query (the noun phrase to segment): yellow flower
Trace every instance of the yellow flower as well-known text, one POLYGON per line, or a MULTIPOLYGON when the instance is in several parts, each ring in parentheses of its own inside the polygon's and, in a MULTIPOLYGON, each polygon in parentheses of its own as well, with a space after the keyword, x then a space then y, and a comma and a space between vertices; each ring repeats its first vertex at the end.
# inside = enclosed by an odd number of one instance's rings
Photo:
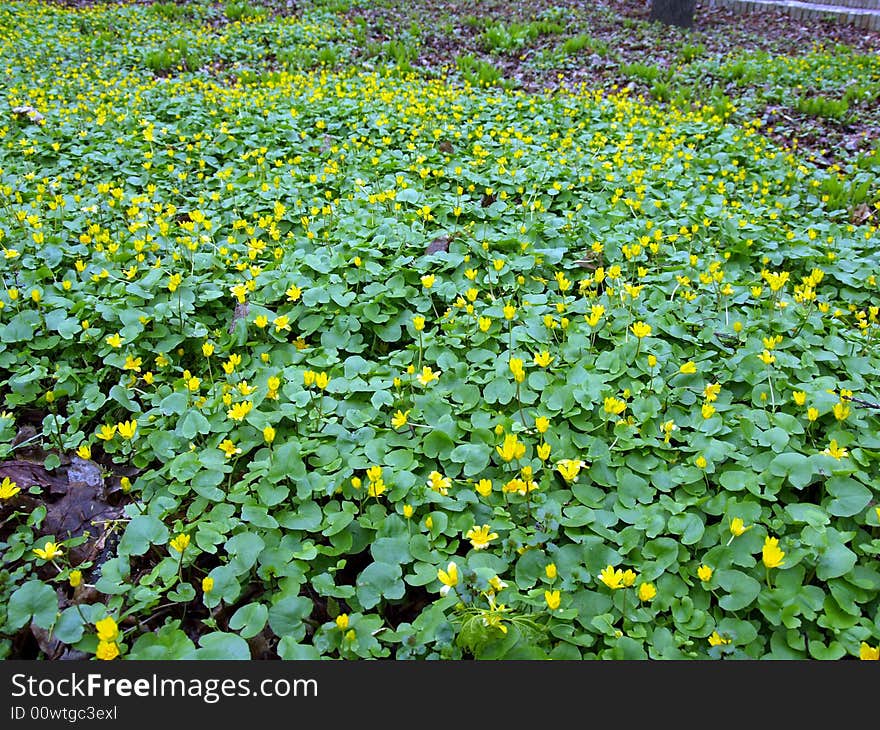
POLYGON ((115 642, 119 636, 118 626, 115 620, 110 616, 106 616, 106 617, 96 622, 95 624, 98 640, 105 642, 115 642))
POLYGON ((829 455, 838 460, 848 455, 848 450, 838 446, 837 441, 832 439, 829 445, 822 453, 826 455, 829 455))
POLYGON ((774 336, 766 337, 762 337, 762 343, 765 348, 769 350, 775 349, 777 345, 781 343, 784 338, 780 335, 776 335, 774 336))
POLYGON ((548 351, 543 351, 539 353, 534 353, 534 358, 533 360, 535 364, 541 367, 547 367, 551 362, 554 358, 550 355, 548 351))
POLYGON ((0 499, 5 500, 10 499, 18 493, 20 489, 16 482, 10 480, 9 477, 4 477, 0 486, 0 499))
POLYGON ((557 469, 565 481, 571 483, 576 479, 581 468, 586 465, 585 462, 578 460, 566 459, 557 463, 557 469))
POLYGON ((412 322, 413 320, 413 324, 415 331, 419 332, 423 331, 425 326, 425 318, 421 316, 414 316, 412 322))
POLYGON ((268 324, 268 317, 265 315, 259 315, 255 317, 254 323, 257 327, 261 329, 265 328, 268 324))
POLYGON ((550 424, 550 420, 546 417, 542 416, 538 416, 535 420, 535 427, 538 433, 543 434, 549 429, 550 424))
POLYGON ((545 574, 548 579, 553 580, 557 577, 558 573, 556 563, 550 563, 545 566, 545 574))
POLYGON ((121 422, 117 424, 118 432, 121 437, 125 439, 130 440, 134 438, 137 428, 137 419, 131 419, 133 420, 121 422))
POLYGON ((205 594, 209 593, 213 590, 214 586, 214 580, 211 576, 207 576, 202 579, 202 590, 205 594))
POLYGON ((564 272, 560 271, 557 271, 554 276, 557 283, 561 292, 565 292, 571 288, 572 282, 567 279, 564 272))
POLYGON ((764 364, 769 365, 774 363, 776 359, 774 355, 772 355, 769 351, 765 349, 758 357, 764 364))
POLYGON ((806 397, 806 393, 803 391, 794 391, 792 395, 793 395, 793 399, 796 405, 801 406, 805 404, 806 397))
POLYGON ((117 425, 102 425, 97 433, 97 437, 103 440, 107 441, 113 438, 116 433, 117 429, 117 425))
POLYGON ((116 333, 105 338, 105 342, 114 348, 120 348, 123 343, 122 337, 117 333, 116 333))
POLYGON ((743 519, 738 517, 732 519, 729 529, 732 536, 736 537, 740 536, 753 527, 753 525, 745 526, 743 519))
POLYGON ((303 374, 303 381, 304 387, 310 387, 315 384, 316 377, 316 373, 310 370, 306 370, 303 374))
POLYGON ((132 355, 128 355, 124 364, 123 367, 124 370, 129 371, 140 372, 141 370, 142 359, 139 357, 133 357, 132 355))
POLYGON ((451 479, 443 475, 439 472, 435 470, 430 473, 427 485, 428 487, 446 497, 451 484, 451 479))
POLYGON ((387 489, 383 479, 379 479, 375 480, 371 480, 368 486, 367 492, 369 496, 374 497, 378 497, 386 491, 387 489))
POLYGON ((176 291, 182 281, 182 275, 178 273, 170 275, 167 284, 167 289, 172 293, 176 291))
POLYGON ((859 656, 860 660, 880 660, 880 645, 877 647, 872 647, 865 642, 860 642, 859 656))
POLYGON ((207 342, 202 345, 201 349, 203 354, 205 358, 211 357, 214 351, 215 347, 212 343, 207 342))
POLYGON ((626 402, 617 398, 612 396, 604 397, 604 412, 611 415, 618 415, 626 409, 626 402))
POLYGON ((786 554, 778 547, 778 538, 767 536, 762 549, 762 561, 767 568, 776 568, 781 567, 784 563, 783 559, 786 554))
POLYGON ((82 573, 80 569, 75 569, 70 572, 68 579, 69 585, 74 588, 78 587, 82 582, 82 573))
POLYGON ((842 402, 837 402, 834 406, 832 410, 836 420, 841 421, 845 420, 849 416, 851 411, 849 406, 842 402))
POLYGON ((414 509, 412 505, 408 504, 404 506, 402 511, 405 519, 410 519, 414 513, 414 509))
POLYGON ((398 409, 392 417, 391 421, 393 428, 401 428, 408 424, 408 415, 411 410, 402 411, 398 409))
POLYGON ((95 656, 98 659, 107 661, 112 660, 119 656, 120 653, 118 645, 114 642, 107 642, 101 641, 98 645, 95 656))
POLYGON ((285 293, 287 297, 288 301, 295 302, 300 298, 302 291, 300 288, 295 285, 291 285, 286 291, 285 293))
POLYGON ((647 362, 649 367, 653 369, 656 365, 657 363, 657 359, 656 355, 652 354, 649 354, 647 358, 647 362))
POLYGON ((516 313, 516 308, 513 304, 508 304, 503 307, 503 312, 505 319, 509 321, 513 319, 516 313))
POLYGON ((46 542, 43 548, 34 548, 33 551, 36 555, 44 560, 51 560, 61 555, 63 551, 59 543, 51 542, 46 542))
POLYGON ((605 312, 605 307, 601 305, 592 305, 590 315, 584 315, 589 327, 594 328, 597 326, 605 312))
POLYGON ((616 590, 623 587, 624 573, 622 570, 616 570, 609 564, 599 573, 599 580, 612 590, 616 590))
POLYGON ((710 403, 715 401, 721 389, 720 384, 714 383, 710 383, 705 386, 703 393, 706 401, 710 403))
POLYGON ((435 275, 431 274, 429 275, 425 275, 420 278, 421 282, 424 288, 429 289, 434 285, 435 281, 435 275))
POLYGON ((515 434, 506 434, 503 444, 496 446, 496 451, 506 463, 516 459, 520 459, 525 453, 526 445, 520 442, 515 434))
POLYGON ((638 596, 641 601, 646 602, 651 601, 655 597, 657 592, 655 586, 651 583, 643 583, 639 585, 638 592, 638 596))
POLYGON ((640 339, 650 335, 652 330, 651 326, 641 321, 638 321, 631 326, 631 330, 635 336, 640 339))
POLYGON ((498 534, 494 532, 490 532, 491 528, 487 523, 480 527, 474 526, 465 534, 465 538, 470 540, 471 544, 475 550, 481 550, 487 548, 491 541, 498 538, 498 534))
POLYGON ((731 640, 732 639, 720 636, 717 631, 713 631, 713 633, 709 636, 708 641, 711 646, 727 645, 731 643, 731 640))
POLYGON ((536 450, 538 456, 541 461, 546 461, 549 457, 551 450, 551 445, 547 442, 538 445, 536 450))
POLYGON ((315 384, 318 389, 323 390, 327 387, 330 379, 326 372, 322 371, 315 376, 315 384))
POLYGON ((366 470, 366 474, 369 481, 375 481, 381 479, 383 476, 383 471, 381 466, 377 465, 373 465, 366 470))
POLYGON ((275 328, 276 333, 279 332, 290 329, 289 318, 287 315, 281 315, 273 319, 273 324, 275 328))
POLYGON ((276 430, 270 425, 265 426, 262 431, 264 440, 267 444, 271 444, 275 440, 276 430))
POLYGON ((480 331, 485 333, 491 328, 492 321, 489 317, 479 316, 478 323, 480 331))
POLYGON ((818 410, 814 407, 810 407, 807 411, 807 417, 810 422, 814 422, 818 418, 819 414, 818 410))
POLYGON ((253 403, 249 401, 245 401, 234 404, 227 413, 228 418, 237 422, 239 422, 243 420, 253 408, 253 403))
POLYGON ((525 373, 523 365, 523 360, 512 356, 509 361, 509 369, 513 374, 515 381, 519 383, 524 381, 525 373))
POLYGON ((228 459, 237 454, 242 453, 240 448, 236 447, 234 443, 229 439, 225 439, 220 443, 218 447, 223 451, 227 459, 228 459))
POLYGON ((706 459, 703 455, 699 455, 695 460, 695 465, 701 469, 705 469, 708 463, 706 459))
POLYGON ((554 611, 559 608, 561 600, 561 594, 559 590, 550 591, 545 589, 544 595, 545 601, 549 610, 554 611))
POLYGON ((697 372, 697 367, 692 361, 688 361, 681 365, 678 372, 685 374, 693 374, 697 372))
POLYGON ((708 582, 712 577, 714 571, 711 567, 704 564, 701 564, 697 570, 697 574, 700 580, 704 582, 708 582))
POLYGON ((190 543, 190 536, 184 533, 180 533, 169 542, 170 547, 174 548, 178 553, 183 553, 190 543))
POLYGON ((349 614, 343 613, 337 616, 335 620, 336 627, 341 631, 345 631, 349 626, 349 614))
POLYGON ((701 408, 702 417, 705 419, 709 419, 715 414, 716 410, 714 406, 710 403, 704 403, 701 408))
POLYGON ((435 372, 428 366, 423 366, 422 371, 417 377, 418 382, 423 386, 426 386, 432 382, 439 379, 439 371, 435 372))
POLYGON ((440 590, 441 596, 445 596, 448 592, 458 584, 459 575, 458 574, 457 564, 454 562, 450 562, 447 566, 446 570, 438 569, 438 578, 443 585, 440 590))
POLYGON ((622 580, 624 587, 629 587, 633 585, 635 581, 637 576, 635 572, 628 568, 623 574, 622 580))
POLYGON ((487 497, 491 494, 493 487, 492 481, 489 479, 482 479, 476 483, 475 488, 478 493, 483 497, 487 497))

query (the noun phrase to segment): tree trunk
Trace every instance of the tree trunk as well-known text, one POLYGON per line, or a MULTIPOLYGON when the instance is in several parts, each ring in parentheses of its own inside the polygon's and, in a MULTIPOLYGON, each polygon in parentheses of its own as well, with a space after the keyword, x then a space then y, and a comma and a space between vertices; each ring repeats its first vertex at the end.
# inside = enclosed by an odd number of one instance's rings
POLYGON ((693 24, 696 0, 652 0, 650 18, 661 22, 668 25, 673 25, 685 28, 690 28, 693 24))

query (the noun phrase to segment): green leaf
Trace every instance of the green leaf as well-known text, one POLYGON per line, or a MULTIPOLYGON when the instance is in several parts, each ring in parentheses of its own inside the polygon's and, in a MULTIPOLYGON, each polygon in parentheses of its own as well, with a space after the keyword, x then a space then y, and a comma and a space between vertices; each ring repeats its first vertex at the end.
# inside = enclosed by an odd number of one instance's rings
POLYGON ((430 432, 425 438, 423 442, 423 450, 425 455, 431 458, 439 458, 443 459, 448 458, 454 446, 452 438, 444 431, 437 429, 430 432))
POLYGON ((385 563, 391 565, 399 565, 408 563, 414 561, 409 549, 409 537, 406 533, 397 537, 385 537, 374 540, 371 546, 370 551, 375 561, 379 563, 385 563))
POLYGON ((85 628, 84 619, 77 605, 69 607, 62 612, 55 623, 52 633, 55 638, 65 644, 73 644, 77 642, 82 638, 85 628))
POLYGON ((265 543, 260 536, 252 532, 242 532, 232 537, 225 543, 224 548, 231 558, 229 565, 238 575, 250 570, 265 547, 265 543))
POLYGON ((200 413, 194 410, 190 410, 181 418, 176 429, 176 433, 186 439, 191 440, 198 434, 206 434, 210 433, 211 427, 209 421, 200 413))
POLYGON ((866 508, 873 498, 873 493, 869 488, 848 477, 832 477, 825 482, 825 488, 828 494, 834 497, 826 506, 828 513, 838 517, 849 517, 860 513, 866 508))
POLYGON ((728 611, 738 611, 751 604, 757 597, 761 590, 761 584, 753 578, 740 571, 734 570, 718 570, 715 575, 721 588, 727 591, 727 595, 723 596, 719 599, 719 606, 728 611))
POLYGON ((40 628, 49 629, 55 621, 58 611, 58 600, 54 589, 39 580, 32 580, 25 583, 13 592, 9 600, 6 611, 7 615, 6 621, 8 626, 13 629, 21 628, 31 620, 40 628))
POLYGON ((39 325, 39 317, 38 313, 32 310, 26 310, 15 315, 9 321, 2 330, 2 334, 0 334, 0 341, 8 343, 21 342, 26 342, 32 340, 36 330, 39 325))
POLYGON ((118 550, 120 555, 133 555, 137 556, 145 554, 152 544, 162 545, 167 542, 169 535, 168 528, 157 518, 151 515, 138 515, 130 520, 120 541, 118 550))
POLYGON ((785 511, 794 522, 799 523, 805 523, 817 528, 829 524, 830 518, 826 512, 817 505, 806 503, 787 504, 785 511))
POLYGON ((454 463, 464 464, 464 476, 471 477, 480 474, 485 471, 490 462, 492 451, 492 447, 487 444, 471 443, 457 446, 450 453, 449 457, 454 463))
POLYGON ((195 651, 194 658, 200 660, 247 660, 251 659, 250 649, 246 641, 238 635, 230 633, 217 631, 203 635, 199 641, 200 648, 195 651))
POLYGON ((699 542, 705 531, 705 525, 698 515, 693 513, 683 513, 685 514, 673 515, 668 521, 668 528, 671 533, 681 535, 681 542, 685 545, 691 545, 699 542))
POLYGON ((161 402, 159 407, 163 415, 178 415, 182 414, 186 411, 188 404, 188 398, 187 394, 180 392, 174 392, 164 398, 161 402))
POLYGON ((239 632, 240 636, 246 639, 256 636, 264 627, 268 618, 269 610, 265 605, 257 602, 252 602, 238 609, 232 616, 229 621, 229 628, 239 632))
POLYGON ((814 472, 813 463, 808 456, 800 453, 786 452, 778 455, 771 461, 768 468, 772 475, 786 477, 795 489, 802 489, 813 481, 814 472))
POLYGON ((833 542, 820 551, 820 557, 816 567, 816 574, 819 579, 825 581, 842 576, 848 573, 856 563, 857 558, 856 554, 840 542, 833 542))
POLYGON ((356 592, 357 598, 363 608, 368 610, 376 606, 382 598, 393 599, 398 599, 403 597, 405 593, 405 585, 401 579, 401 569, 399 565, 391 565, 384 563, 374 562, 365 568, 359 575, 356 581, 356 592))
POLYGON ((315 647, 307 644, 299 644, 290 637, 284 636, 279 642, 277 649, 279 657, 283 660, 317 660, 321 659, 321 654, 315 647))
POLYGON ((179 628, 179 621, 172 621, 155 631, 141 634, 134 643, 126 656, 130 659, 141 660, 176 660, 191 659, 196 651, 195 646, 183 630, 179 628))
POLYGON ((294 635, 301 637, 305 634, 305 627, 304 620, 314 611, 314 603, 306 596, 287 596, 280 599, 269 608, 268 617, 270 627, 275 634, 280 637, 287 637, 294 635))

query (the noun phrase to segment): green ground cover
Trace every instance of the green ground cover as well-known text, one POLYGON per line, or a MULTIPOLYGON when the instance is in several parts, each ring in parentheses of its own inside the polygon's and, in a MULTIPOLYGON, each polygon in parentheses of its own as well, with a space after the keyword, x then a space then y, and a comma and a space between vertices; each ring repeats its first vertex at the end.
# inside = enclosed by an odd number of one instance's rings
MULTIPOLYGON (((102 658, 717 658, 875 658, 880 644, 880 414, 876 166, 869 155, 827 168, 773 142, 757 114, 735 113, 739 98, 683 104, 585 84, 537 93, 480 81, 478 59, 422 70, 406 43, 371 45, 348 5, 309 4, 292 16, 242 4, 138 5, 69 9, 33 2, 0 3, 0 398, 0 654, 10 658, 64 653, 102 658)), ((877 65, 850 51, 811 50, 802 56, 712 60, 689 51, 684 61, 735 81, 760 71, 783 98, 816 74, 859 76, 855 105, 878 91, 877 65)), ((533 41, 567 43, 547 20, 477 27, 488 53, 533 41)))

